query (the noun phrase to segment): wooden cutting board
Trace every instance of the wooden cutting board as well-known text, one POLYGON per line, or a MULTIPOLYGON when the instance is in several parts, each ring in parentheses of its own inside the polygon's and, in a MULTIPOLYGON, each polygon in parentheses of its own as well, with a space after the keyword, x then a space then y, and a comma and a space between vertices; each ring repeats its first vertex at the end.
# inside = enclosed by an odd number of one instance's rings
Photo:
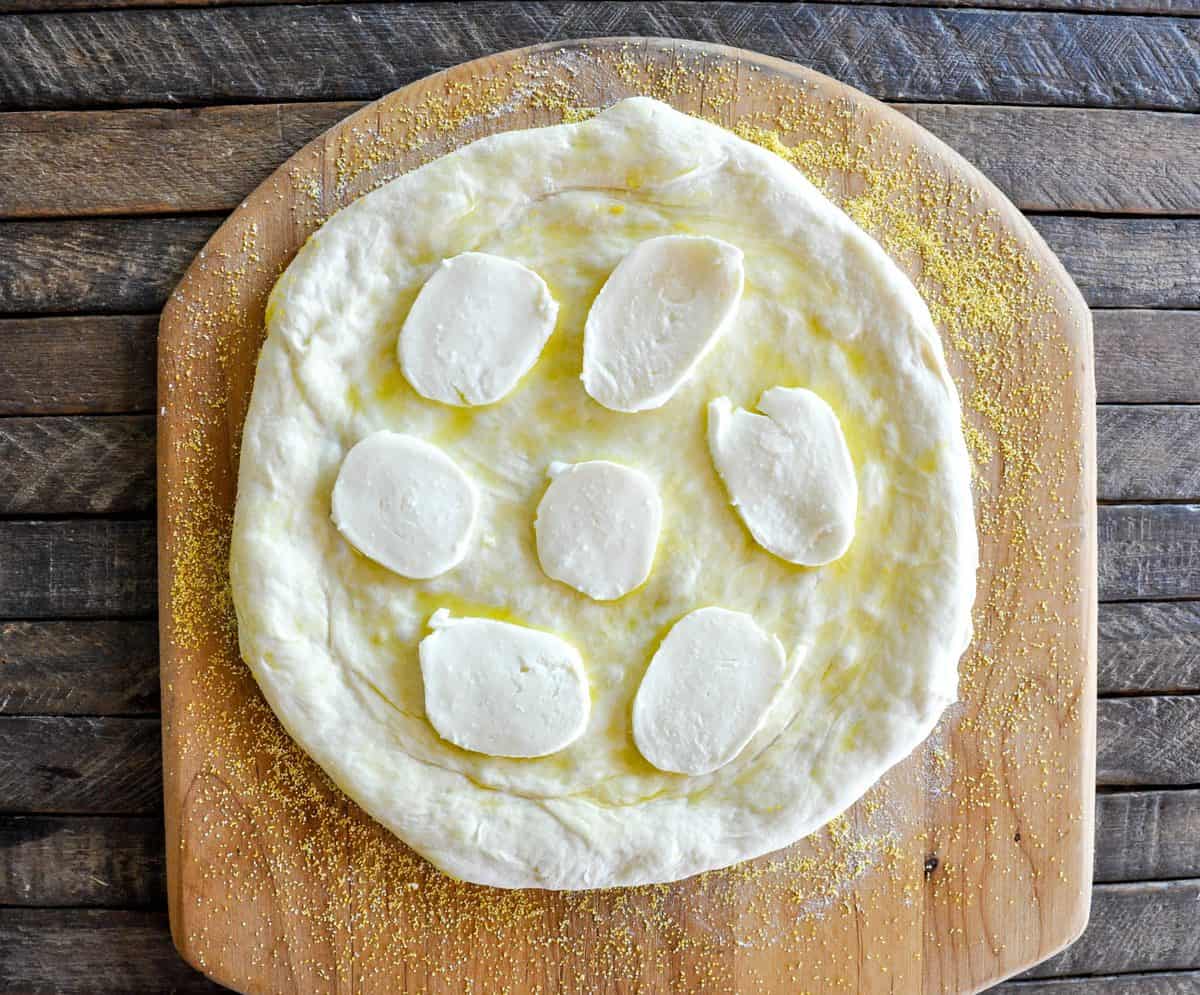
POLYGON ((1094 394, 1090 315, 1065 271, 1015 208, 959 156, 910 121, 858 92, 801 67, 742 51, 677 41, 609 39, 547 46, 492 56, 415 83, 359 111, 293 157, 234 212, 191 267, 163 313, 159 349, 159 522, 165 796, 171 927, 182 956, 220 982, 244 992, 658 992, 921 993, 977 991, 1046 957, 1081 932, 1089 905, 1093 824, 1096 569, 1094 394), (451 149, 495 131, 558 123, 632 93, 646 93, 722 124, 790 158, 870 231, 915 279, 939 324, 962 396, 972 452, 982 553, 974 646, 962 662, 962 697, 927 743, 829 828, 779 854, 670 886, 579 894, 501 891, 458 884, 433 870, 346 800, 283 734, 238 657, 226 566, 240 433, 262 336, 264 299, 278 274, 321 221, 371 187, 451 149))

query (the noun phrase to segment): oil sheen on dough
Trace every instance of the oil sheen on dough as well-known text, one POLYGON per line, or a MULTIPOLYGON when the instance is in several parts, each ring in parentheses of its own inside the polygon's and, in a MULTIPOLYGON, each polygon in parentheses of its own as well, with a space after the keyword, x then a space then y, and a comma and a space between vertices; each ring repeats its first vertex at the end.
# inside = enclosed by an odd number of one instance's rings
POLYGON ((275 712, 293 737, 358 804, 436 865, 459 878, 504 887, 587 888, 673 880, 784 847, 840 813, 926 736, 957 692, 957 661, 969 640, 976 544, 959 404, 930 315, 913 287, 877 245, 783 160, 718 128, 646 98, 620 102, 584 123, 494 135, 426 165, 360 198, 317 231, 276 284, 244 436, 231 565, 242 652, 275 712), (745 284, 735 320, 665 405, 633 415, 610 411, 588 396, 581 381, 584 324, 596 294, 621 259, 645 239, 673 234, 710 235, 742 250, 745 284), (811 389, 837 412, 855 467, 859 494, 854 541, 839 560, 818 569, 787 564, 757 545, 731 507, 706 443, 706 405, 719 396, 747 410, 777 383, 811 389), (592 706, 586 733, 550 757, 510 760, 460 750, 437 735, 426 716, 417 646, 438 609, 544 629, 578 648, 587 671, 592 706), (707 605, 745 613, 801 661, 745 749, 710 775, 688 776, 656 770, 631 744, 631 708, 640 681, 664 633, 681 617, 707 605), (484 408, 455 408, 422 398, 408 385, 397 363, 397 334, 416 294, 442 261, 468 250, 514 260, 543 278, 560 307, 556 329, 536 363, 505 398, 484 408), (355 553, 330 522, 330 498, 339 465, 354 442, 384 428, 438 445, 478 485, 479 509, 472 552, 451 571, 426 581, 407 580, 355 553), (617 602, 596 602, 541 571, 532 527, 550 463, 598 459, 639 467, 654 476, 664 506, 661 535, 648 581, 617 602))

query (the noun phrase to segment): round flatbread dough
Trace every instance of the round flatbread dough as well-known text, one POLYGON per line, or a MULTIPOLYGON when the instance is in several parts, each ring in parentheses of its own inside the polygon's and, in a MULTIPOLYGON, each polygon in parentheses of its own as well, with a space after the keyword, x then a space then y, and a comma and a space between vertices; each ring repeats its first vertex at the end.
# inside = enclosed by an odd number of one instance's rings
POLYGON ((841 812, 925 737, 956 694, 957 662, 969 639, 976 543, 959 404, 930 315, 912 285, 876 244, 779 157, 655 101, 636 97, 580 123, 491 136, 386 184, 335 215, 303 247, 274 288, 242 449, 231 568, 242 653, 283 725, 346 793, 404 841, 457 878, 506 887, 587 888, 673 880, 784 847, 841 812), (704 234, 742 250, 746 284, 733 322, 664 406, 634 414, 610 411, 589 396, 580 380, 585 322, 597 293, 621 260, 649 237, 704 234), (706 405, 719 396, 746 408, 777 383, 810 388, 836 411, 854 462, 859 492, 854 542, 828 567, 794 567, 762 549, 742 525, 711 462, 706 436, 706 405), (545 630, 579 649, 587 670, 592 707, 586 733, 549 758, 510 759, 463 751, 443 741, 426 717, 418 646, 440 608, 545 630), (631 709, 642 677, 664 634, 685 614, 713 604, 748 615, 800 662, 746 748, 712 774, 688 776, 657 771, 631 748, 631 709), (396 357, 397 333, 409 305, 442 260, 470 250, 514 260, 545 279, 560 307, 555 334, 518 389, 489 407, 452 407, 425 399, 408 387, 396 357), (353 552, 330 522, 330 497, 339 467, 354 442, 383 428, 436 444, 477 483, 480 498, 476 542, 456 569, 428 581, 407 580, 353 552), (533 526, 549 463, 599 459, 639 467, 656 481, 665 511, 654 566, 646 583, 617 602, 589 600, 541 571, 533 526))

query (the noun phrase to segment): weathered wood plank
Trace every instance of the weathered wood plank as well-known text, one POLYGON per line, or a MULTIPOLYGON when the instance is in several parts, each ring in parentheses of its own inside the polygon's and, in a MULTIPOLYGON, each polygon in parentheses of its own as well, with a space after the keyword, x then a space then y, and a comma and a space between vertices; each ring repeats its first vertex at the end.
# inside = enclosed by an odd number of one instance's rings
MULTIPOLYGON (((1200 0, 894 0, 895 5, 922 7, 964 7, 988 9, 1091 13, 1164 14, 1179 16, 1200 16, 1200 0)), ((284 4, 344 3, 350 0, 0 0, 0 12, 48 13, 63 10, 109 10, 145 7, 189 7, 284 4)), ((873 4, 877 0, 843 0, 849 4, 873 4)), ((831 0, 815 0, 823 4, 831 0)))
POLYGON ((1144 600, 1200 597, 1200 505, 1134 505, 1102 506, 1099 510, 1098 533, 1099 557, 1099 588, 1101 600, 1144 600))
MULTIPOLYGON (((1017 9, 1035 11, 1061 11, 1148 14, 1171 14, 1185 16, 1200 14, 1200 4, 1195 0, 894 0, 899 5, 933 7, 970 7, 986 9, 1017 9)), ((29 12, 46 13, 62 10, 106 10, 145 7, 208 7, 242 5, 341 3, 349 0, 0 0, 0 12, 29 12)), ((844 0, 849 4, 871 3, 875 0, 844 0)))
MULTIPOLYGON (((98 417, 0 418, 0 514, 112 513, 145 511, 153 506, 155 496, 154 418, 149 415, 98 417)), ((1098 491, 1101 500, 1186 500, 1200 498, 1200 406, 1136 406, 1132 407, 1101 407, 1098 413, 1099 444, 1098 491)))
MULTIPOLYGON (((160 800, 158 719, 125 717, 1 716, 0 721, 0 797, 11 812, 145 814, 155 812, 160 800)), ((1200 783, 1200 696, 1115 699, 1099 701, 1098 742, 1098 778, 1101 784, 1132 786, 1200 783)))
POLYGON ((155 403, 155 355, 157 315, 112 317, 12 319, 0 320, 0 415, 23 415, 89 413, 118 413, 153 410, 155 403))
POLYGON ((137 995, 170 992, 179 995, 217 995, 228 992, 185 964, 171 944, 166 910, 0 909, 0 971, 0 989, 37 995, 98 995, 114 991, 137 995))
POLYGON ((1097 704, 1097 782, 1102 785, 1138 786, 1143 785, 1200 785, 1200 696, 1155 696, 1128 698, 1102 699, 1097 704))
MULTIPOLYGON (((73 905, 100 905, 122 907, 156 904, 163 898, 163 833, 160 819, 153 817, 36 816, 0 816, 0 905, 52 906, 73 905)), ((1132 881, 1195 876, 1200 870, 1200 791, 1104 793, 1097 800, 1096 881, 1132 881)))
POLYGON ((11 622, 0 624, 0 714, 120 715, 155 714, 159 711, 159 690, 157 622, 131 620, 127 621, 77 621, 11 622))
MULTIPOLYGON (((222 992, 185 966, 170 945, 165 912, 70 909, 32 909, 0 908, 0 946, 9 956, 0 959, 0 987, 28 992, 91 993, 100 991, 149 992, 222 992)), ((1055 989, 1040 985, 1011 983, 1000 990, 1022 995, 1178 995, 1194 993, 1195 987, 1146 987, 1149 971, 1187 969, 1200 953, 1200 933, 1194 929, 1194 910, 1200 898, 1200 882, 1098 885, 1094 892, 1091 925, 1076 945, 1030 972, 1026 977, 1045 978, 1089 971, 1101 974, 1141 971, 1129 981, 1134 987, 1078 988, 1055 989)))
POLYGON ((152 814, 161 806, 161 750, 159 721, 155 718, 88 718, 1 716, 0 721, 0 799, 4 809, 13 813, 82 813, 131 815, 152 814))
MULTIPOLYGON (((120 413, 153 410, 155 403, 154 365, 157 316, 130 316, 54 317, 0 320, 0 415, 23 415, 81 413, 120 413)), ((1200 350, 1200 311, 1138 310, 1098 310, 1094 312, 1098 399, 1103 403, 1200 403, 1200 372, 1196 369, 1200 350)))
POLYGON ((1200 880, 1186 880, 1173 882, 1110 884, 1097 885, 1094 891, 1091 920, 1083 936, 1065 951, 1031 970, 1026 977, 1044 977, 1195 968, 1200 962, 1200 931, 1196 927, 1196 910, 1200 905, 1200 880))
POLYGON ((182 217, 178 218, 58 222, 11 222, 0 224, 0 312, 63 312, 86 313, 147 312, 160 308, 190 262, 221 221, 211 217, 182 217))
POLYGON ((191 104, 233 100, 368 99, 441 68, 500 50, 557 39, 619 35, 685 38, 743 47, 802 62, 883 99, 985 103, 1055 104, 1190 110, 1200 106, 1200 26, 1194 20, 1049 13, 1017 16, 1007 12, 797 3, 649 3, 613 5, 493 2, 446 5, 357 5, 310 8, 278 7, 102 12, 7 18, 0 22, 0 49, 8 53, 7 68, 0 77, 0 108, 41 108, 162 103, 191 104))
POLYGON ((1100 500, 1119 501, 1164 500, 1194 500, 1200 497, 1200 406, 1137 405, 1133 406, 1101 406, 1097 413, 1098 469, 1097 492, 1100 500))
MULTIPOLYGON (((59 317, 0 320, 0 415, 26 415, 80 413, 121 413, 152 410, 155 405, 155 346, 158 317, 150 315, 59 317)), ((1200 372, 1196 371, 1200 348, 1200 311, 1138 310, 1098 310, 1094 312, 1098 400, 1104 403, 1200 403, 1200 372)))
MULTIPOLYGON (((158 713, 157 627, 155 621, 68 621, 12 622, 0 624, 0 714, 122 715, 158 713)), ((1110 603, 1101 606, 1099 617, 1099 691, 1104 694, 1200 692, 1200 603, 1181 603, 1110 603)))
POLYGON ((154 506, 155 494, 155 421, 152 415, 124 416, 66 416, 0 419, 0 515, 41 515, 67 513, 112 513, 144 511, 154 506))
MULTIPOLYGON (((0 904, 28 906, 98 905, 122 907, 158 904, 164 897, 163 834, 160 818, 150 817, 46 816, 0 816, 0 904)), ((1194 876, 1200 869, 1200 791, 1108 793, 1097 799, 1097 882, 1128 881, 1194 876)))
POLYGON ((213 7, 237 4, 242 6, 276 4, 307 4, 341 2, 347 0, 0 0, 0 13, 46 13, 70 10, 124 10, 145 7, 213 7))
POLYGON ((1200 990, 1200 972, 1192 971, 1127 974, 1103 977, 1089 977, 1007 982, 989 990, 989 995, 1196 995, 1200 990))
POLYGON ((1200 691, 1200 602, 1147 603, 1110 603, 1100 606, 1098 630, 1098 687, 1101 694, 1142 693, 1174 693, 1186 691, 1200 691))
MULTIPOLYGON (((906 6, 966 7, 976 8, 1039 11, 1065 11, 1087 13, 1165 14, 1179 16, 1195 16, 1200 14, 1200 0, 891 0, 896 4, 906 6)), ((851 3, 870 3, 876 0, 846 0, 851 3)))
POLYGON ((152 614, 156 608, 155 527, 150 521, 82 520, 60 521, 0 521, 0 618, 18 619, 104 617, 152 614))
POLYGON ((1034 225, 1071 274, 1090 306, 1096 307, 1200 308, 1200 219, 1071 217, 1044 215, 1030 218, 1034 225))
POLYGON ((1140 791, 1101 794, 1097 799, 1095 880, 1103 882, 1149 880, 1200 876, 1200 791, 1190 790, 1140 791))
MULTIPOLYGON (((163 833, 158 817, 0 816, 0 904, 29 906, 98 905, 117 907, 156 904, 163 898, 163 833)), ((1200 791, 1106 793, 1097 800, 1097 844, 1096 881, 1106 882, 1194 876, 1200 869, 1200 791)))
POLYGON ((1065 108, 969 107, 954 105, 900 104, 898 109, 941 138, 981 170, 1023 210, 1131 213, 1197 213, 1200 206, 1200 158, 1194 154, 1200 143, 1200 115, 1065 108))
MULTIPOLYGON (((13 221, 0 223, 0 312, 108 313, 153 310, 161 306, 190 261, 220 222, 212 216, 182 216, 170 218, 64 221, 13 221)), ((1102 307, 1200 308, 1200 219, 1107 218, 1041 215, 1031 219, 1074 276, 1090 305, 1102 307)))
POLYGON ((9 164, 8 180, 0 190, 0 216, 24 217, 213 211, 230 210, 297 149, 359 107, 359 103, 236 106, 198 109, 82 112, 18 113, 0 115, 0 159, 9 164))
POLYGON ((1098 401, 1112 403, 1200 403, 1200 311, 1140 310, 1095 310, 1094 316, 1095 367, 1098 401))
MULTIPOLYGON (((0 714, 122 715, 158 713, 157 631, 156 622, 132 621, 72 621, 8 622, 0 626, 0 714)), ((1104 694, 1200 692, 1200 602, 1175 603, 1109 603, 1101 606, 1099 618, 1099 691, 1104 694)))
MULTIPOLYGON (((12 619, 145 615, 155 610, 154 526, 148 521, 85 520, 57 521, 0 521, 0 616, 12 619)), ((1100 507, 1100 597, 1115 601, 1200 597, 1200 505, 1116 505, 1100 507)))
MULTIPOLYGON (((11 164, 7 183, 0 190, 0 217, 37 217, 230 210, 296 149, 362 105, 353 102, 212 107, 195 109, 68 112, 27 112, 0 114, 0 159, 11 164)), ((1082 109, 901 104, 897 108, 933 132, 978 166, 1024 210, 1132 213, 1200 213, 1200 158, 1192 154, 1200 142, 1200 115, 1082 109)))
POLYGON ((106 906, 110 907, 157 906, 165 904, 165 879, 163 827, 159 817, 0 816, 0 905, 41 906, 106 906))

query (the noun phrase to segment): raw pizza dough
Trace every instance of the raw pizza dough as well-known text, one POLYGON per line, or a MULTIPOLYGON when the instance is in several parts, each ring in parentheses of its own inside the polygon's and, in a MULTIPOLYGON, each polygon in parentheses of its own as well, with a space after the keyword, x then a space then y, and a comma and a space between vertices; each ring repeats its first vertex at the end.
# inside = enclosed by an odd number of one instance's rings
POLYGON ((977 551, 959 404, 930 315, 912 285, 878 247, 782 158, 647 98, 633 98, 581 123, 491 136, 407 174, 354 202, 316 232, 282 276, 269 301, 267 329, 243 440, 231 568, 242 653, 283 725, 349 796, 437 866, 458 877, 496 886, 574 889, 668 881, 779 849, 828 822, 923 740, 956 693, 958 659, 968 643, 977 551), (712 235, 744 252, 745 290, 733 323, 666 404, 634 415, 608 410, 589 397, 580 380, 584 327, 591 302, 619 261, 644 240, 668 234, 712 235), (706 439, 706 405, 718 396, 748 410, 772 386, 808 388, 836 412, 853 459, 859 494, 854 540, 845 555, 823 568, 801 568, 774 557, 749 536, 713 467, 706 439), (426 717, 417 647, 440 609, 548 630, 580 650, 592 698, 588 730, 564 750, 538 759, 506 759, 462 751, 440 738, 426 717), (632 737, 630 708, 663 633, 685 614, 708 605, 745 613, 784 646, 793 672, 750 744, 710 775, 688 776, 658 771, 639 755, 632 737), (541 356, 508 396, 488 407, 453 407, 425 399, 408 386, 397 361, 397 337, 416 294, 442 261, 465 251, 487 252, 519 262, 544 279, 559 306, 558 323, 541 356), (331 491, 343 458, 358 440, 385 428, 439 445, 480 488, 479 520, 466 556, 456 568, 430 580, 405 580, 353 550, 330 520, 331 491), (550 464, 595 459, 638 467, 654 481, 663 503, 662 531, 650 578, 624 599, 600 603, 545 575, 539 564, 532 525, 550 464))

